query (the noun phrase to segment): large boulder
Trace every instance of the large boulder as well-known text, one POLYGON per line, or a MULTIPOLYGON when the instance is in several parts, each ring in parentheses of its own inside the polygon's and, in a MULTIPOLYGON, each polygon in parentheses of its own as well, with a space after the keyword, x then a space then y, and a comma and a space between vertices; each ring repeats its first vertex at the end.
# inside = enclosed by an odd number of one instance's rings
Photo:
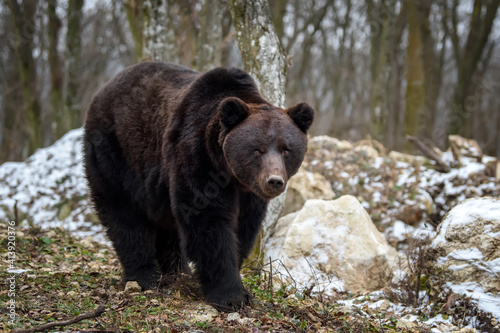
POLYGON ((397 263, 397 255, 395 250, 388 245, 384 237, 377 229, 364 209, 355 197, 347 195, 335 200, 308 200, 300 211, 288 215, 278 220, 275 231, 264 245, 265 258, 275 259, 284 266, 276 268, 286 275, 290 275, 296 283, 303 287, 310 287, 313 283, 317 290, 327 291, 334 290, 361 292, 377 290, 383 287, 390 278, 393 264, 397 263))
POLYGON ((466 295, 477 302, 479 308, 486 312, 490 312, 500 320, 500 200, 492 197, 467 199, 449 211, 438 228, 438 232, 431 245, 431 252, 435 259, 435 269, 445 279, 437 279, 436 283, 442 282, 437 288, 443 290, 450 290, 461 295, 466 295))

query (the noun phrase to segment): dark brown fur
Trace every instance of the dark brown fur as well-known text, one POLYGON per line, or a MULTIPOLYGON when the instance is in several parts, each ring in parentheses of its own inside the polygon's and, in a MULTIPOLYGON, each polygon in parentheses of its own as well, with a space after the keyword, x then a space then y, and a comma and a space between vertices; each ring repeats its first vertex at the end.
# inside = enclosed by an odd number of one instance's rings
POLYGON ((117 252, 123 267, 123 281, 135 280, 144 288, 154 288, 162 274, 170 274, 186 269, 186 262, 192 261, 207 300, 220 308, 240 307, 248 301, 250 295, 243 287, 239 277, 239 268, 252 247, 264 216, 268 200, 283 192, 289 177, 296 173, 303 159, 307 144, 306 133, 313 119, 314 111, 304 103, 286 110, 276 108, 263 99, 250 76, 241 70, 220 68, 201 74, 180 66, 163 63, 147 62, 126 69, 114 78, 96 94, 89 108, 85 128, 85 165, 91 193, 98 214, 117 252))

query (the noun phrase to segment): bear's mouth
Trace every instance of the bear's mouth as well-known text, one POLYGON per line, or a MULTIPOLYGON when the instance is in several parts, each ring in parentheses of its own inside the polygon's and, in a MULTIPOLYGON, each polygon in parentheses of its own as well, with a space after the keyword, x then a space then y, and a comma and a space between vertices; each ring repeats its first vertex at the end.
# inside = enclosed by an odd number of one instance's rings
POLYGON ((283 189, 271 191, 266 191, 263 189, 259 187, 256 188, 257 191, 253 190, 254 193, 263 199, 267 201, 277 197, 284 192, 286 188, 286 183, 284 187, 283 185, 283 189))

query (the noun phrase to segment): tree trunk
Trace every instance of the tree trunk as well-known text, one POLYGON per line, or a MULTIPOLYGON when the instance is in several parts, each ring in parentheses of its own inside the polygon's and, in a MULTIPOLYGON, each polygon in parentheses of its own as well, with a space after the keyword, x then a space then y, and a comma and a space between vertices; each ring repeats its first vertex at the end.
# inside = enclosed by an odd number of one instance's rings
POLYGON ((81 27, 82 9, 84 4, 84 0, 68 0, 66 47, 65 57, 65 86, 64 93, 66 126, 63 132, 82 126, 82 117, 83 111, 81 108, 79 96, 79 79, 81 68, 81 27))
POLYGON ((197 46, 195 62, 197 70, 204 72, 214 68, 220 66, 221 62, 222 23, 222 19, 221 0, 203 0, 200 15, 200 26, 199 37, 197 41, 197 46))
MULTIPOLYGON (((470 122, 464 120, 468 119, 475 110, 476 103, 471 103, 472 106, 467 107, 466 103, 470 93, 470 89, 473 84, 472 80, 476 72, 478 63, 481 59, 489 37, 493 24, 500 2, 500 0, 492 0, 485 3, 480 0, 475 0, 474 4, 468 36, 464 49, 460 52, 459 47, 455 47, 455 57, 457 65, 458 76, 454 94, 454 101, 449 120, 449 134, 459 133, 466 136, 473 134, 468 132, 470 122)), ((458 30, 454 21, 453 31, 458 30)), ((456 7, 451 10, 456 10, 456 7)))
POLYGON ((269 2, 271 9, 272 17, 273 23, 274 21, 275 30, 279 40, 281 41, 284 33, 284 23, 283 19, 286 12, 286 6, 288 2, 287 0, 270 0, 269 2))
POLYGON ((143 39, 143 60, 178 62, 178 53, 176 47, 176 43, 174 30, 172 29, 169 14, 169 7, 168 0, 143 0, 143 19, 144 19, 142 39, 143 39))
MULTIPOLYGON (((432 3, 427 0, 415 0, 415 4, 416 14, 420 23, 420 36, 422 49, 422 60, 424 75, 424 80, 425 108, 424 113, 425 119, 423 119, 424 123, 422 134, 425 138, 433 139, 433 128, 436 115, 437 102, 441 89, 442 84, 443 56, 438 57, 435 51, 435 41, 432 35, 429 20, 432 3)), ((444 46, 441 54, 444 55, 444 46)), ((436 138, 439 143, 439 138, 436 138)))
POLYGON ((228 0, 233 23, 237 32, 237 41, 242 57, 245 69, 252 75, 264 97, 279 107, 284 107, 285 97, 285 90, 287 63, 285 54, 275 31, 270 12, 270 8, 267 0, 258 0, 254 1, 246 0, 228 0))
POLYGON ((387 111, 383 104, 384 90, 383 75, 383 70, 387 62, 387 36, 389 29, 391 18, 387 10, 387 4, 382 0, 378 4, 371 0, 367 1, 368 18, 372 21, 370 27, 371 27, 370 66, 371 82, 370 101, 371 127, 370 132, 372 137, 377 140, 381 140, 385 133, 385 129, 387 117, 387 111))
MULTIPOLYGON (((408 15, 408 36, 407 59, 407 74, 406 79, 407 83, 406 92, 406 102, 404 124, 404 135, 418 136, 421 125, 421 120, 425 107, 424 75, 422 61, 422 54, 420 34, 420 27, 418 17, 418 13, 416 9, 414 0, 407 1, 408 15)), ((407 152, 413 148, 409 142, 405 142, 404 147, 407 152)))
POLYGON ((43 145, 43 136, 41 118, 41 106, 39 100, 39 93, 36 88, 37 76, 33 54, 33 39, 35 28, 34 16, 38 1, 28 0, 23 1, 21 7, 17 0, 9 0, 8 4, 14 25, 16 42, 15 49, 18 55, 18 63, 22 86, 24 99, 24 111, 27 121, 27 131, 29 136, 28 147, 28 155, 32 154, 35 150, 43 145))
POLYGON ((143 57, 143 9, 143 0, 126 0, 123 2, 129 25, 131 34, 134 42, 135 50, 136 62, 141 61, 143 57))
POLYGON ((56 12, 57 4, 57 0, 47 0, 48 30, 49 45, 48 54, 48 59, 50 71, 51 87, 50 96, 52 108, 51 119, 55 124, 55 132, 52 136, 53 140, 60 138, 65 132, 63 121, 64 119, 64 112, 62 95, 63 81, 63 75, 58 50, 59 32, 62 25, 61 21, 56 12))
MULTIPOLYGON (((271 12, 267 0, 229 0, 228 2, 236 32, 237 40, 240 51, 242 55, 245 70, 249 72, 256 82, 263 96, 273 104, 283 108, 285 103, 285 91, 287 64, 285 54, 275 31, 271 16, 271 12)), ((270 201, 265 220, 263 223, 264 230, 275 223, 283 207, 286 191, 276 198, 270 201)))

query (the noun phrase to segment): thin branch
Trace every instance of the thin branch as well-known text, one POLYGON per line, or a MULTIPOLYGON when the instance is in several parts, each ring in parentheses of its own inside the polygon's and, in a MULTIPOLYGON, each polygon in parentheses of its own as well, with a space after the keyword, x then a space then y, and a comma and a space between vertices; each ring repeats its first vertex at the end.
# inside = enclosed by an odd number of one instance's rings
POLYGON ((439 155, 430 147, 428 146, 417 138, 409 135, 405 138, 410 142, 418 149, 427 157, 435 161, 437 165, 436 171, 437 170, 438 171, 447 173, 451 171, 451 168, 443 162, 439 155))
POLYGON ((99 316, 103 313, 105 309, 105 305, 101 305, 94 311, 85 313, 77 316, 71 319, 61 321, 57 321, 44 324, 39 326, 26 329, 16 329, 12 332, 17 333, 21 333, 38 332, 47 330, 57 326, 66 326, 74 324, 83 320, 88 319, 95 318, 99 316))

